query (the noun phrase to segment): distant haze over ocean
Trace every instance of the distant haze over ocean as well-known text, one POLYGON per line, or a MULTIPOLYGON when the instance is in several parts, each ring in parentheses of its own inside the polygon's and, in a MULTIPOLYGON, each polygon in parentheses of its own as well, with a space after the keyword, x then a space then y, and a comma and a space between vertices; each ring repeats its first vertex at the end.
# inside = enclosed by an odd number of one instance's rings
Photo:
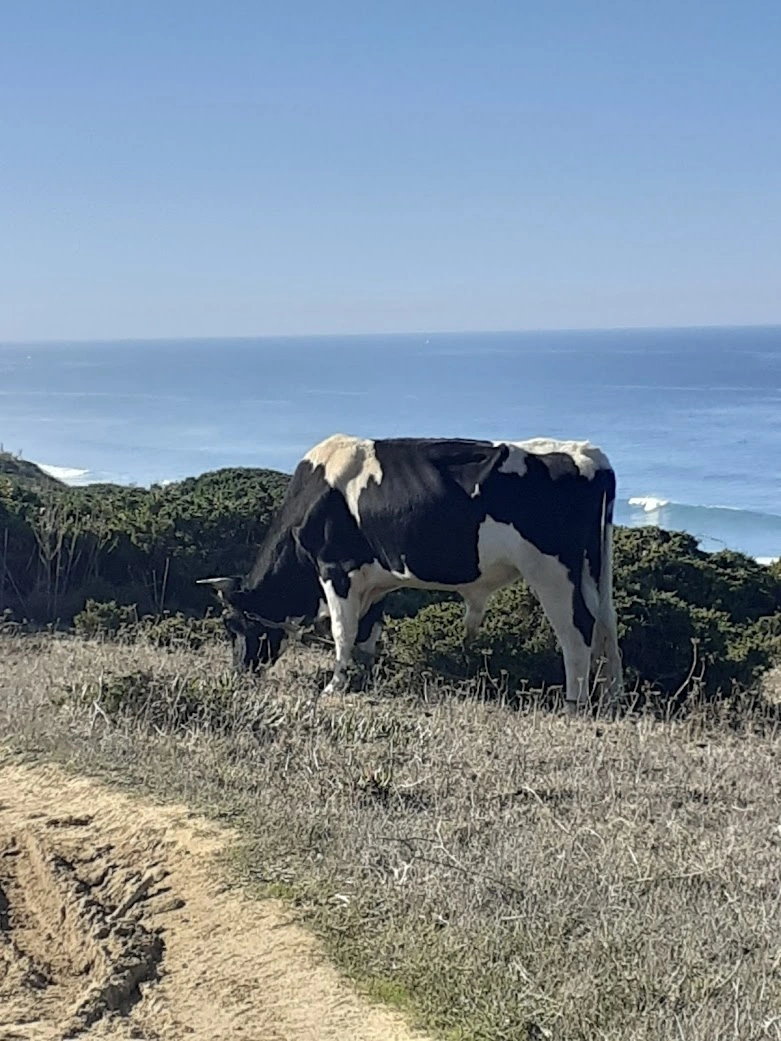
POLYGON ((0 442, 69 482, 109 481, 143 484, 175 480, 225 466, 266 467, 290 471, 311 445, 336 430, 363 436, 458 436, 516 440, 540 435, 591 440, 605 449, 618 472, 619 488, 618 522, 684 529, 698 537, 705 549, 734 548, 763 559, 781 555, 781 326, 769 327, 350 336, 0 345, 0 442))

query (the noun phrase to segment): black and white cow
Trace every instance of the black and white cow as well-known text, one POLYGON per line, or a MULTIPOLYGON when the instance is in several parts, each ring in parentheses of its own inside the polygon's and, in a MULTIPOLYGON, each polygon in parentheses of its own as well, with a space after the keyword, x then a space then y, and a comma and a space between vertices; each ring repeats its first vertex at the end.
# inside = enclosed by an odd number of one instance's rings
POLYGON ((234 636, 234 664, 247 667, 276 660, 289 625, 328 613, 336 649, 336 667, 327 691, 341 688, 355 646, 372 655, 379 630, 382 598, 400 587, 456 590, 465 600, 465 635, 474 635, 481 624, 490 595, 523 576, 536 594, 558 638, 564 657, 567 707, 574 708, 588 698, 592 663, 604 660, 603 677, 610 692, 621 691, 622 672, 612 594, 612 523, 616 476, 603 452, 586 442, 535 439, 518 443, 450 439, 404 439, 372 440, 337 434, 316 445, 297 466, 285 499, 261 547, 255 565, 246 577, 203 579, 217 591, 226 607, 226 623, 234 636))

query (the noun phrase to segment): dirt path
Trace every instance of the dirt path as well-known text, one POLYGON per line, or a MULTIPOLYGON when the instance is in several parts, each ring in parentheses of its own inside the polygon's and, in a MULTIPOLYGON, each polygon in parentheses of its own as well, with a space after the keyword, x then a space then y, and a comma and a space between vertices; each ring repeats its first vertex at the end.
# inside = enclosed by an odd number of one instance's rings
POLYGON ((365 1004, 318 954, 314 941, 288 918, 278 902, 252 900, 226 888, 213 859, 231 838, 230 833, 180 807, 162 807, 113 792, 85 778, 73 777, 52 766, 28 767, 0 765, 0 1041, 52 1041, 68 1037, 164 1041, 408 1041, 416 1037, 394 1013, 365 1004))

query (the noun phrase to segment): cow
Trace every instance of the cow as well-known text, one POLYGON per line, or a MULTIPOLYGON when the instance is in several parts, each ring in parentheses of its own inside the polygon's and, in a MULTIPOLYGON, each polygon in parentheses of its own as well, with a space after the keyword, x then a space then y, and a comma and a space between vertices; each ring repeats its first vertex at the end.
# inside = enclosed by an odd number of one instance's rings
POLYGON ((489 598, 498 589, 523 577, 535 593, 558 639, 564 662, 566 707, 572 712, 589 700, 592 667, 600 660, 605 688, 615 696, 622 688, 622 669, 612 591, 612 534, 616 479, 606 455, 591 443, 540 438, 523 441, 406 438, 375 440, 335 433, 312 448, 297 466, 283 502, 259 550, 256 563, 248 575, 201 579, 216 591, 225 607, 225 622, 233 637, 234 665, 250 669, 276 661, 287 634, 302 622, 329 615, 336 661, 326 693, 343 688, 354 648, 372 657, 379 632, 383 597, 403 587, 456 591, 465 600, 465 637, 472 638, 481 624, 489 598))

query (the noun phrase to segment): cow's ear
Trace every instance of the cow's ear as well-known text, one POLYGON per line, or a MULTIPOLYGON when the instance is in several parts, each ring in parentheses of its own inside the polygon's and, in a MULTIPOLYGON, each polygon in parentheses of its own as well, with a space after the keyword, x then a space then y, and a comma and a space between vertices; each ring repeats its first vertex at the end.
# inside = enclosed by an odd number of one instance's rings
POLYGON ((446 471, 452 480, 461 486, 470 496, 474 496, 481 485, 502 463, 507 457, 509 450, 506 444, 495 445, 485 444, 463 444, 455 442, 446 445, 446 449, 441 451, 436 461, 440 469, 446 471))
POLYGON ((241 584, 241 576, 225 576, 223 577, 209 578, 197 580, 197 584, 210 586, 215 592, 221 600, 227 601, 239 588, 241 584))

